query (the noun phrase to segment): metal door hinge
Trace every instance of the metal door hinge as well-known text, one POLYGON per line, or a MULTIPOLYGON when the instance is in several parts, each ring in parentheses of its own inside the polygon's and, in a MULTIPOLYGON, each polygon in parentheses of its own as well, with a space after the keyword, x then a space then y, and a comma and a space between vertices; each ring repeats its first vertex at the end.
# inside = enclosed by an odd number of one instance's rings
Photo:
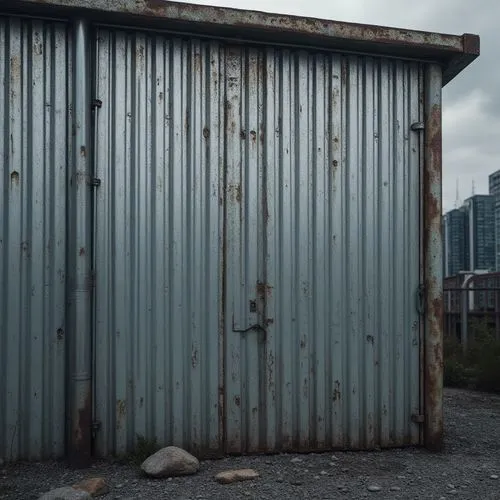
POLYGON ((414 423, 423 424, 425 421, 425 416, 422 414, 413 414, 411 417, 411 419, 414 423))
POLYGON ((92 179, 91 177, 90 185, 93 187, 99 187, 101 184, 101 179, 93 177, 92 179))
POLYGON ((102 101, 98 99, 94 99, 91 104, 92 110, 99 109, 102 107, 102 101))
POLYGON ((417 293, 417 303, 416 305, 417 311, 420 315, 424 315, 425 313, 425 286, 422 284, 418 286, 417 293))
POLYGON ((410 128, 412 129, 410 130, 417 131, 424 130, 425 128, 424 122, 414 122, 416 123, 412 123, 410 128))
POLYGON ((91 427, 92 438, 95 439, 97 432, 100 430, 101 426, 101 422, 98 420, 96 420, 92 422, 91 427))

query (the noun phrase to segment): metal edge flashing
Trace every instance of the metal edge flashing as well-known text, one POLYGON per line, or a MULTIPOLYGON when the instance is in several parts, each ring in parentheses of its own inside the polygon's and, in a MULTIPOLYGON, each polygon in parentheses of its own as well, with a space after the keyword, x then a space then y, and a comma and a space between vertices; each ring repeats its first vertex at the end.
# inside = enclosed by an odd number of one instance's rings
POLYGON ((32 15, 56 15, 66 17, 84 16, 91 22, 106 22, 191 33, 201 35, 236 38, 242 41, 258 41, 268 43, 290 43, 348 52, 361 52, 405 58, 417 58, 443 64, 443 86, 449 82, 480 55, 480 36, 472 34, 454 35, 344 22, 236 9, 156 0, 20 0, 16 2, 0 0, 0 11, 32 15))
POLYGON ((440 451, 443 446, 443 291, 442 268, 442 231, 441 224, 442 202, 442 109, 441 104, 443 69, 437 64, 428 64, 425 74, 425 86, 424 117, 425 125, 423 189, 423 225, 425 304, 424 347, 424 443, 426 448, 433 451, 440 451))

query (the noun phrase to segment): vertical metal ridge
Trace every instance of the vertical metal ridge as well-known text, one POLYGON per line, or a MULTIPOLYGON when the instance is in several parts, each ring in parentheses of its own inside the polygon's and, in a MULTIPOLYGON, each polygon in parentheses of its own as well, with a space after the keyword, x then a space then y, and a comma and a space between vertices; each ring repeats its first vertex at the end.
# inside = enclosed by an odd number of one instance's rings
POLYGON ((0 114, 3 132, 0 141, 0 156, 2 160, 2 174, 0 178, 0 192, 4 193, 3 202, 3 216, 0 223, 0 280, 3 285, 0 301, 1 391, 4 397, 0 412, 0 457, 7 460, 44 458, 60 456, 64 453, 65 431, 65 350, 66 327, 65 323, 66 235, 66 159, 72 148, 68 141, 69 123, 68 107, 71 103, 71 83, 65 70, 71 69, 71 42, 66 25, 59 23, 1 17, 0 22, 0 77, 5 83, 0 99, 0 114))

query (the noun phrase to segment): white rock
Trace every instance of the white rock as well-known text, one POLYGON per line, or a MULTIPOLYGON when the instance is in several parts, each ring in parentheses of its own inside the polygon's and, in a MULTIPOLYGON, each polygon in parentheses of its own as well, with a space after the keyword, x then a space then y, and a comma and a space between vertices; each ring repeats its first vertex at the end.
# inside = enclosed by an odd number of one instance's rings
POLYGON ((498 475, 494 474, 490 476, 490 480, 491 479, 497 480, 499 477, 498 475))
POLYGON ((379 492, 383 489, 380 486, 372 485, 367 487, 368 491, 373 492, 379 492))
POLYGON ((328 475, 328 472, 327 472, 323 470, 319 473, 324 476, 328 475))
POLYGON ((147 475, 158 478, 163 477, 168 477, 194 474, 198 472, 200 468, 200 464, 197 458, 196 458, 183 449, 174 446, 170 446, 162 449, 149 457, 142 463, 141 468, 147 475))
POLYGON ((397 492, 401 491, 401 488, 398 486, 392 486, 390 489, 391 492, 397 492))
POLYGON ((447 487, 451 489, 454 489, 455 488, 453 484, 448 484, 447 487))
POLYGON ((39 500, 87 500, 92 498, 88 492, 81 490, 77 490, 71 487, 67 486, 51 490, 40 497, 39 500))
POLYGON ((218 482, 222 484, 229 484, 231 483, 255 479, 259 477, 259 473, 252 469, 240 469, 238 470, 234 470, 224 471, 219 473, 214 477, 218 482))
POLYGON ((453 489, 448 492, 452 495, 454 495, 458 494, 458 491, 456 489, 453 489))
POLYGON ((333 462, 329 462, 329 466, 335 466, 337 465, 333 462))
POLYGON ((301 463, 303 460, 297 457, 295 457, 291 459, 291 463, 301 463))
POLYGON ((315 478, 313 479, 319 480, 320 478, 321 477, 317 475, 313 477, 315 478))

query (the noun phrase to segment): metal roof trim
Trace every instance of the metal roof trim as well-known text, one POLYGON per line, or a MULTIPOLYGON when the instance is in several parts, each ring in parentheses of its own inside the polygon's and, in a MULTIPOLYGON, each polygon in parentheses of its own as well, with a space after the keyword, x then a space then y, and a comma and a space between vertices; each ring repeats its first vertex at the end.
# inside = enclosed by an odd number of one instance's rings
POLYGON ((443 65, 443 85, 449 82, 480 55, 480 37, 472 34, 455 35, 361 24, 229 8, 156 0, 20 0, 16 2, 0 0, 0 10, 22 14, 55 14, 66 17, 79 13, 95 21, 188 32, 198 34, 235 38, 247 41, 261 41, 271 43, 290 43, 316 46, 342 51, 372 53, 378 55, 415 58, 437 62, 443 65))

